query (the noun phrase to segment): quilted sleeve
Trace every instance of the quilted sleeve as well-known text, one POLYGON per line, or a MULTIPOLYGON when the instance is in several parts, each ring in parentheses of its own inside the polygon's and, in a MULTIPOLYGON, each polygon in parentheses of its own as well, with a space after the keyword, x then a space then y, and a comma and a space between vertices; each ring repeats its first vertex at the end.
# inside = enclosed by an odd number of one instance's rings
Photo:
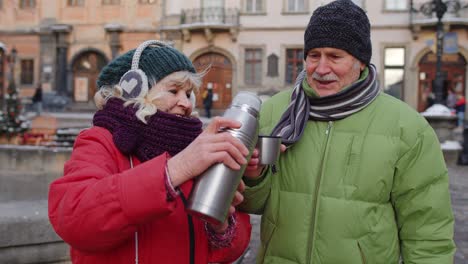
POLYGON ((401 149, 405 149, 397 163, 391 199, 396 212, 402 255, 405 264, 423 263, 428 264, 446 264, 453 263, 455 248, 453 240, 454 222, 450 199, 448 174, 438 140, 432 128, 426 123, 425 128, 420 130, 413 138, 409 137, 401 141, 401 149))

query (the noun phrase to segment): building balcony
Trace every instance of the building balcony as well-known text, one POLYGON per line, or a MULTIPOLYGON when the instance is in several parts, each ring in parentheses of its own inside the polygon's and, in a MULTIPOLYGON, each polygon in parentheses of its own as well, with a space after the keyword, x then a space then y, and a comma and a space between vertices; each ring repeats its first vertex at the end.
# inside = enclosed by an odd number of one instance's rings
POLYGON ((176 15, 166 16, 163 20, 163 24, 160 31, 167 33, 177 31, 181 32, 184 40, 190 42, 191 34, 196 33, 203 33, 209 42, 213 41, 214 34, 218 33, 227 32, 231 34, 233 41, 235 41, 237 37, 239 26, 239 15, 240 13, 238 9, 230 8, 221 8, 214 7, 210 8, 204 8, 188 9, 182 10, 181 15, 176 15))

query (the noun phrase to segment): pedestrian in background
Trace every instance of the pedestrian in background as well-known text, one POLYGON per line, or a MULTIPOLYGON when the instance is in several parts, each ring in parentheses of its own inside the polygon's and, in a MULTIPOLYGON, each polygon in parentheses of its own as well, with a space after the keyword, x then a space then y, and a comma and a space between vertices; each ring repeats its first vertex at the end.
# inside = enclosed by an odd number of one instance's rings
POLYGON ((455 92, 451 89, 448 89, 448 93, 446 101, 447 105, 447 106, 450 110, 455 112, 455 107, 457 100, 457 96, 455 92))
POLYGON ((76 140, 70 160, 64 166, 64 176, 51 183, 49 193, 49 218, 55 230, 71 247, 71 258, 74 263, 184 263, 232 262, 242 255, 249 242, 251 228, 248 214, 235 212, 235 206, 242 201, 242 182, 233 200, 228 221, 219 225, 212 225, 190 216, 185 211, 185 202, 192 189, 195 178, 216 162, 222 162, 234 170, 246 163, 247 149, 241 142, 227 133, 217 133, 221 127, 239 128, 238 122, 223 118, 217 118, 202 132, 202 122, 191 115, 194 104, 194 93, 201 84, 202 74, 196 73, 191 61, 177 50, 160 42, 144 42, 137 50, 130 51, 118 57, 102 69, 97 82, 100 89, 94 96, 98 109, 93 118, 94 126, 80 133, 76 140), (137 69, 130 70, 132 59, 136 60, 137 69))
POLYGON ((369 21, 366 12, 349 0, 339 0, 316 8, 304 33, 304 51, 305 69, 297 78, 294 89, 278 93, 264 103, 260 115, 260 133, 280 136, 287 147, 274 167, 258 166, 258 150, 254 151, 244 177, 247 186, 244 195, 245 199, 240 208, 250 213, 261 214, 261 245, 257 263, 315 263, 326 264, 399 263, 452 264, 455 250, 453 239, 454 221, 451 206, 447 170, 438 140, 433 130, 422 116, 405 103, 379 90, 377 69, 370 63, 372 52, 369 21))
POLYGON ((465 97, 461 94, 458 94, 457 96, 457 100, 455 104, 455 109, 457 116, 458 122, 457 120, 457 125, 459 130, 462 130, 464 125, 464 119, 466 107, 466 101, 465 97))
POLYGON ((206 116, 207 118, 211 118, 211 109, 213 101, 213 92, 212 87, 207 87, 203 94, 203 102, 205 110, 206 116))
POLYGON ((42 85, 40 84, 38 84, 35 90, 35 92, 32 98, 32 100, 33 106, 36 112, 36 116, 40 116, 42 112, 42 98, 43 100, 42 91, 42 85))

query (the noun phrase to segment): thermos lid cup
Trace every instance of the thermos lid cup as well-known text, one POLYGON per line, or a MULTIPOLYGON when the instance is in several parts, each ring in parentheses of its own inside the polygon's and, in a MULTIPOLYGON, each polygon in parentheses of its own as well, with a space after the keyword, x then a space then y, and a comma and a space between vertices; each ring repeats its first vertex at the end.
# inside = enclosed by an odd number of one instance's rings
POLYGON ((257 147, 259 152, 259 163, 263 165, 275 165, 279 157, 281 150, 281 137, 276 136, 260 135, 259 135, 257 143, 257 147))
POLYGON ((251 92, 241 91, 243 92, 240 92, 235 96, 233 100, 232 105, 247 105, 253 109, 257 112, 259 112, 261 107, 262 102, 259 97, 255 94, 251 92))

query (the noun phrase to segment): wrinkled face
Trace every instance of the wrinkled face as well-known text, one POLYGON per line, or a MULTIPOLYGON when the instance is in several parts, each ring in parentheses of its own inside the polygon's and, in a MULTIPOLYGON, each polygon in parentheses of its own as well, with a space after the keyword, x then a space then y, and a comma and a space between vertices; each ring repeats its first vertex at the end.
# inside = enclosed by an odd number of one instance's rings
POLYGON ((340 91, 354 82, 359 78, 361 72, 365 67, 365 65, 344 50, 333 48, 314 48, 309 51, 306 58, 306 62, 307 82, 316 92, 320 97, 332 95, 340 91))
POLYGON ((183 116, 190 116, 193 109, 193 105, 190 99, 191 94, 193 89, 189 82, 182 85, 176 82, 166 81, 163 79, 149 90, 148 99, 157 106, 158 111, 162 111, 173 114, 183 116))

